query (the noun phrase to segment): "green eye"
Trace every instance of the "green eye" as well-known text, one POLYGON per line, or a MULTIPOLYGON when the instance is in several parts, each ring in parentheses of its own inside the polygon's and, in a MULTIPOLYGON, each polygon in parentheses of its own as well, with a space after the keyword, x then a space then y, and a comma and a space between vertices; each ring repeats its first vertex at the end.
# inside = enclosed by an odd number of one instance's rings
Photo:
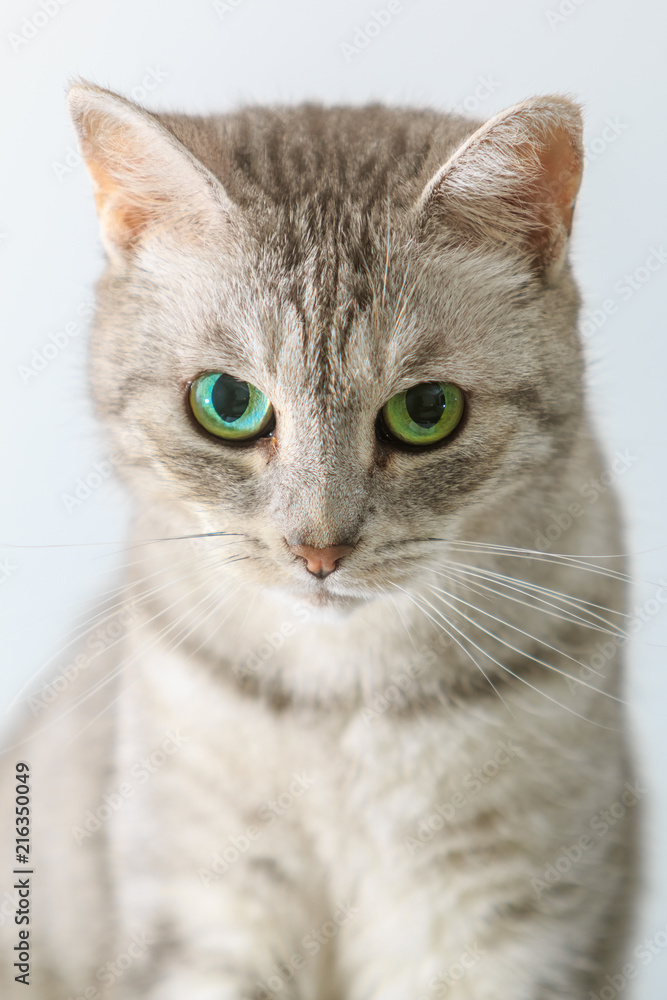
POLYGON ((402 442, 412 445, 428 445, 440 441, 453 431, 461 419, 464 407, 464 396, 462 390, 452 383, 444 382, 429 382, 417 385, 392 397, 382 409, 382 417, 386 428, 392 436, 402 442))
POLYGON ((252 385, 226 374, 218 373, 201 375, 193 383, 190 390, 190 402, 193 413, 198 422, 211 433, 224 439, 238 441, 249 440, 262 434, 270 423, 273 413, 272 405, 265 395, 252 385))

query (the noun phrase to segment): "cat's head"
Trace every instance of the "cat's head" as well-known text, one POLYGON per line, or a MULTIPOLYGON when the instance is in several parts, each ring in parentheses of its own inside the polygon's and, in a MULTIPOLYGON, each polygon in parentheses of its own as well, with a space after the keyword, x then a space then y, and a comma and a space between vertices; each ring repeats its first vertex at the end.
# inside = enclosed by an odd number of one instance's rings
POLYGON ((433 553, 433 540, 467 536, 513 518, 519 532, 541 497, 559 488, 558 475, 582 424, 581 363, 576 333, 577 294, 565 257, 582 162, 581 123, 578 107, 560 97, 535 98, 516 106, 481 125, 433 112, 372 108, 259 108, 211 118, 153 115, 97 87, 80 83, 70 91, 70 108, 92 181, 110 266, 100 284, 92 357, 93 392, 141 508, 175 534, 229 531, 235 557, 233 571, 249 582, 294 592, 316 603, 354 603, 416 578, 433 553))

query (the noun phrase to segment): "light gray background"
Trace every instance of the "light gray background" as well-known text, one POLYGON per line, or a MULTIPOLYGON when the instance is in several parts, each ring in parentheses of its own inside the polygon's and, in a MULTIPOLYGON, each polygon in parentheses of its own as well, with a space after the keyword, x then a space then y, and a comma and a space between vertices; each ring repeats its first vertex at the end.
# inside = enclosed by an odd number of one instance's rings
MULTIPOLYGON (((439 3, 434 0, 403 0, 390 22, 365 44, 357 33, 385 3, 236 0, 229 2, 161 0, 67 0, 16 0, 3 4, 0 25, 2 179, 0 214, 0 272, 3 281, 2 366, 3 489, 0 541, 14 545, 62 547, 0 549, 0 604, 2 636, 1 712, 59 644, 81 602, 108 587, 124 533, 125 501, 110 477, 69 512, 63 499, 106 458, 91 417, 85 390, 85 309, 103 260, 86 171, 76 159, 63 99, 66 80, 78 73, 158 108, 203 111, 229 108, 239 102, 292 101, 311 98, 332 102, 383 101, 462 108, 484 118, 529 95, 557 91, 576 95, 585 105, 589 155, 578 207, 572 254, 589 310, 605 321, 585 326, 591 402, 611 463, 616 452, 628 455, 616 484, 625 501, 637 588, 634 598, 647 620, 628 649, 631 668, 628 689, 643 777, 652 788, 647 803, 645 898, 635 944, 667 928, 667 859, 662 843, 667 826, 665 610, 655 610, 658 579, 667 576, 667 531, 663 516, 666 479, 664 386, 667 351, 663 314, 667 266, 642 269, 666 248, 664 6, 644 0, 563 0, 439 3), (73 337, 38 373, 24 371, 68 324, 73 337)), ((642 968, 635 986, 638 1000, 658 1000, 667 986, 667 947, 642 968)))

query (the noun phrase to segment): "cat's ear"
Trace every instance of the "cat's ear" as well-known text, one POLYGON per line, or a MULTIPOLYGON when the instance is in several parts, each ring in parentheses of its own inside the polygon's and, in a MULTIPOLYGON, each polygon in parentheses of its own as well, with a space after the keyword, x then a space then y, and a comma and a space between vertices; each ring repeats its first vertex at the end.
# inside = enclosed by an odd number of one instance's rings
POLYGON ((510 247, 524 256, 537 271, 548 277, 555 277, 565 257, 568 236, 571 230, 575 198, 580 184, 583 162, 582 119, 579 107, 565 97, 551 96, 528 100, 512 107, 490 119, 457 149, 426 186, 419 203, 420 223, 444 227, 452 240, 510 247))
POLYGON ((92 180, 103 241, 111 259, 124 259, 142 239, 159 231, 191 240, 202 234, 232 211, 232 206, 220 182, 171 133, 155 116, 117 95, 86 82, 72 85, 68 94, 68 109, 78 134, 80 150, 92 180))

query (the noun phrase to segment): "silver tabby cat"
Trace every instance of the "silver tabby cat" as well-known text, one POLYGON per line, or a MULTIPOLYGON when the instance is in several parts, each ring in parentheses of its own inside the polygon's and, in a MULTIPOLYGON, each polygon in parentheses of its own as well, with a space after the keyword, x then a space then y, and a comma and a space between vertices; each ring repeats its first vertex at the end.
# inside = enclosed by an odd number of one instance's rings
MULTIPOLYGON (((33 816, 29 978, 34 1000, 298 1000, 586 1000, 619 964, 632 908, 637 789, 628 757, 618 651, 626 592, 619 519, 611 493, 568 517, 582 484, 603 469, 584 400, 577 318, 579 299, 568 261, 568 239, 582 167, 581 116, 573 102, 557 96, 530 99, 482 123, 423 109, 260 107, 207 117, 150 113, 85 81, 72 87, 68 102, 93 185, 109 265, 99 284, 90 377, 96 406, 136 510, 122 587, 92 614, 74 651, 63 653, 47 699, 29 699, 31 723, 7 756, 3 802, 14 802, 16 760, 29 763, 33 816), (535 545, 553 523, 564 525, 552 547, 535 545)), ((19 939, 11 905, 2 907, 3 996, 27 996, 12 958, 19 939)), ((15 868, 13 826, 3 834, 3 871, 15 868)))

